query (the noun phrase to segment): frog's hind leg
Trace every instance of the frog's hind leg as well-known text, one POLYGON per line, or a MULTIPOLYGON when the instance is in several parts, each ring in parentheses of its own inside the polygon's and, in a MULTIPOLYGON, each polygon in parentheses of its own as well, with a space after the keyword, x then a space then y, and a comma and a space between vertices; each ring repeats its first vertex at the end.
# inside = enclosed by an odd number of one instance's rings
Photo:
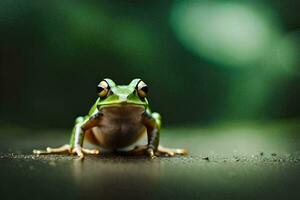
POLYGON ((100 153, 101 152, 97 149, 87 149, 82 147, 78 148, 72 148, 71 145, 67 144, 64 145, 60 147, 56 148, 47 147, 46 150, 33 150, 33 153, 38 155, 55 154, 62 154, 64 153, 73 154, 77 152, 78 153, 77 151, 81 151, 86 154, 96 155, 100 153))
POLYGON ((65 153, 72 154, 76 154, 81 158, 85 157, 84 156, 84 154, 88 154, 95 155, 99 154, 101 152, 97 149, 91 149, 83 148, 82 146, 84 135, 84 133, 81 128, 82 124, 83 123, 84 123, 85 118, 83 117, 78 117, 77 119, 76 117, 75 125, 72 131, 70 142, 70 144, 66 144, 60 147, 56 148, 47 147, 46 150, 33 150, 33 154, 41 155, 50 154, 60 154, 65 153), (82 143, 79 145, 76 143, 75 145, 75 140, 78 140, 78 143, 82 143))
MULTIPOLYGON (((162 155, 169 156, 184 155, 188 154, 186 149, 178 148, 170 148, 164 147, 159 145, 157 151, 156 149, 155 155, 158 156, 162 155)), ((147 150, 148 146, 146 145, 140 145, 142 146, 137 146, 132 150, 127 152, 128 155, 137 156, 143 155, 147 155, 147 150)))

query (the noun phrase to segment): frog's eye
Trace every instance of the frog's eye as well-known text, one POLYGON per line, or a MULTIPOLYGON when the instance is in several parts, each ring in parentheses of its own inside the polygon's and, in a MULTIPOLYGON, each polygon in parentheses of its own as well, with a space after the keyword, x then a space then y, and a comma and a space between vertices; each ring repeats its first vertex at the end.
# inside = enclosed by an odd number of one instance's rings
POLYGON ((142 81, 140 81, 137 86, 136 88, 137 90, 138 95, 143 98, 144 96, 145 98, 148 92, 148 86, 142 81))
POLYGON ((105 81, 101 81, 97 86, 97 91, 99 96, 102 97, 106 97, 109 91, 109 86, 107 82, 105 81))

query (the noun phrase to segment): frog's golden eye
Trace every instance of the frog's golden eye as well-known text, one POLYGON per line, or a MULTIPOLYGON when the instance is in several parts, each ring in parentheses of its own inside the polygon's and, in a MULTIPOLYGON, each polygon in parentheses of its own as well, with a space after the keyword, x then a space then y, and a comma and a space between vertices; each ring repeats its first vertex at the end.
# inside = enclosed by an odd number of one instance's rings
POLYGON ((105 81, 101 81, 97 86, 97 91, 99 96, 102 97, 106 97, 108 94, 109 90, 109 86, 107 82, 105 81))
POLYGON ((137 89, 137 92, 139 96, 143 98, 144 96, 145 98, 148 92, 148 87, 143 81, 139 81, 139 82, 136 89, 137 89))

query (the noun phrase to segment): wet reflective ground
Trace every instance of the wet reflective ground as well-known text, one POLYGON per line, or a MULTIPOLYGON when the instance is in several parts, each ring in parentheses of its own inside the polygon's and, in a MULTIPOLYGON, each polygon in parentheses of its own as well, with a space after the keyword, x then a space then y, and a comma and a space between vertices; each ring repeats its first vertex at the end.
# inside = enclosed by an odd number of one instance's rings
POLYGON ((66 155, 36 156, 31 155, 31 149, 36 148, 42 148, 48 146, 58 146, 68 141, 68 131, 40 130, 0 129, 0 149, 1 199, 42 199, 114 199, 119 198, 134 199, 138 198, 147 199, 283 199, 300 197, 300 135, 298 131, 300 127, 297 123, 255 124, 228 125, 206 128, 195 128, 187 127, 163 129, 161 142, 166 146, 177 147, 186 147, 190 150, 189 156, 169 158, 165 157, 152 160, 139 157, 127 157, 107 154, 97 157, 89 156, 82 162, 75 160, 75 157, 66 155))

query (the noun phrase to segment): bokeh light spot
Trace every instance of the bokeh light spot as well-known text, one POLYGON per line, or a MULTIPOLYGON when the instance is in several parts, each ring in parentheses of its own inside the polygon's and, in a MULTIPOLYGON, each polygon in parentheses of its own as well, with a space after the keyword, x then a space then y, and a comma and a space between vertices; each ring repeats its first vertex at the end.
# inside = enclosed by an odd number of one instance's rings
POLYGON ((182 1, 174 4, 171 13, 171 25, 176 35, 185 47, 196 54, 219 64, 236 67, 237 66, 248 66, 252 64, 262 57, 264 53, 270 51, 272 41, 277 37, 278 31, 273 24, 272 19, 268 14, 263 13, 258 9, 250 5, 226 2, 217 2, 196 1, 190 2, 182 1))

